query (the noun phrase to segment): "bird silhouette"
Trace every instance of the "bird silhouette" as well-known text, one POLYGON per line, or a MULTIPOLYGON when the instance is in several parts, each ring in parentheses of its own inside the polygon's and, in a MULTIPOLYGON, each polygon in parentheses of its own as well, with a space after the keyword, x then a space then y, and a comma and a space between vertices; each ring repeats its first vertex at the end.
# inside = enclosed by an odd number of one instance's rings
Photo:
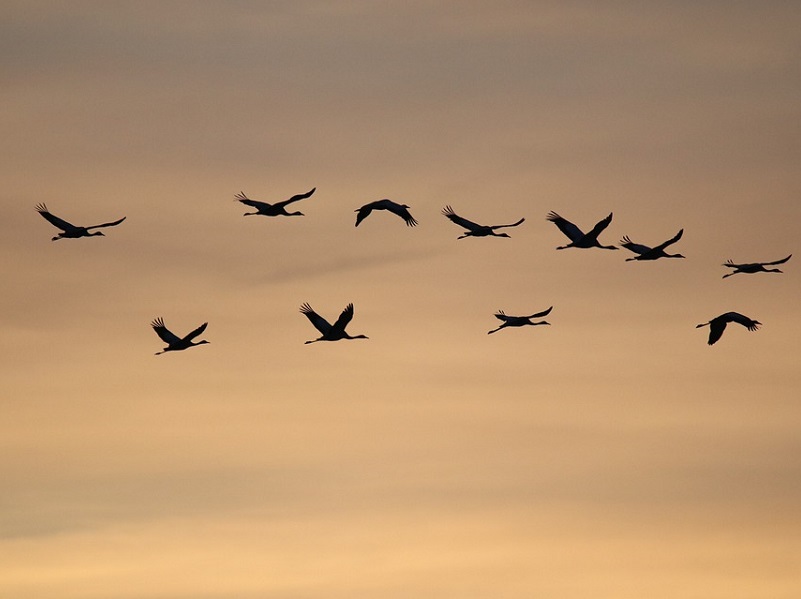
POLYGON ((344 330, 352 319, 354 312, 354 307, 352 303, 348 304, 346 308, 342 311, 336 322, 332 325, 326 320, 315 312, 308 303, 303 303, 299 311, 304 314, 314 326, 321 334, 319 338, 304 342, 307 344, 319 341, 337 341, 343 339, 369 339, 364 335, 359 335, 351 336, 344 330))
POLYGON ((307 192, 295 195, 286 200, 272 204, 267 203, 250 199, 242 192, 235 195, 235 200, 252 207, 256 209, 256 212, 249 213, 245 213, 244 216, 253 215, 260 215, 272 217, 275 216, 303 216, 303 213, 298 211, 290 212, 286 211, 286 206, 294 202, 310 197, 315 192, 316 187, 307 192))
POLYGON ((62 230, 58 235, 52 238, 52 241, 67 238, 75 238, 95 236, 104 236, 104 233, 99 231, 95 232, 89 232, 93 229, 116 226, 123 222, 126 217, 120 219, 115 221, 86 227, 76 226, 50 213, 45 204, 38 204, 35 209, 49 222, 56 227, 62 230))
POLYGON ((779 269, 768 269, 764 266, 773 266, 785 263, 791 258, 792 254, 782 259, 770 262, 747 263, 741 264, 735 264, 732 260, 728 260, 723 266, 734 269, 731 273, 726 274, 721 278, 726 278, 738 273, 742 273, 751 274, 761 272, 765 272, 782 273, 783 271, 779 269))
POLYGON ((488 331, 489 335, 507 327, 519 327, 529 325, 535 326, 538 325, 550 325, 550 322, 544 321, 532 322, 532 319, 541 318, 549 314, 553 308, 552 306, 545 310, 528 316, 509 316, 505 314, 503 310, 499 310, 495 315, 496 318, 502 321, 502 323, 498 328, 488 331))
POLYGON ((675 243, 680 240, 683 234, 682 228, 674 237, 654 247, 645 246, 641 244, 633 243, 628 236, 624 236, 620 242, 623 247, 639 255, 631 258, 627 258, 626 261, 639 260, 639 261, 654 260, 661 258, 686 258, 681 254, 669 254, 664 251, 667 247, 675 243))
POLYGON ((552 211, 547 214, 547 220, 554 223, 571 241, 569 244, 555 248, 558 249, 564 249, 573 247, 578 248, 591 248, 595 247, 604 249, 617 250, 617 246, 611 246, 601 245, 598 240, 598 236, 611 222, 613 217, 613 213, 610 214, 595 225, 592 230, 585 234, 581 229, 571 222, 565 219, 556 213, 552 211))
POLYGON ((208 323, 204 323, 192 331, 182 338, 176 335, 167 329, 162 318, 158 317, 152 321, 151 325, 156 333, 167 345, 162 351, 156 353, 155 355, 159 355, 166 352, 184 350, 190 347, 210 343, 205 340, 201 340, 195 343, 193 339, 203 333, 206 328, 208 323))
POLYGON ((696 325, 696 329, 706 326, 710 326, 708 344, 712 345, 720 339, 726 327, 729 322, 735 322, 745 327, 750 331, 756 331, 761 323, 759 321, 753 320, 737 312, 727 312, 710 320, 709 322, 696 325))
POLYGON ((510 236, 505 233, 497 233, 494 231, 501 228, 516 227, 525 221, 524 217, 512 224, 486 226, 478 224, 462 217, 456 214, 450 205, 446 205, 441 213, 454 223, 466 229, 465 233, 458 237, 457 240, 471 236, 476 237, 484 237, 488 236, 503 237, 509 238, 510 236))
POLYGON ((409 206, 405 204, 400 204, 388 199, 382 199, 368 203, 356 210, 357 216, 355 226, 358 227, 361 222, 370 215, 373 210, 386 210, 402 218, 406 223, 406 225, 411 227, 415 226, 419 223, 413 218, 408 210, 409 206))

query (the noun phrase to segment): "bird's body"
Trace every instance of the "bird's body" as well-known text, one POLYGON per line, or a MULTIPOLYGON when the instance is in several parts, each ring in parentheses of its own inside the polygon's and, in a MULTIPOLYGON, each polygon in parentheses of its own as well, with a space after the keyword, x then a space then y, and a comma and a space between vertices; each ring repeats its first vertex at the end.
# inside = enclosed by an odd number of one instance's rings
POLYGON ((249 213, 245 213, 244 216, 253 215, 261 215, 270 217, 279 216, 303 216, 303 213, 298 211, 292 212, 287 212, 286 207, 292 203, 309 197, 315 192, 316 187, 307 192, 302 194, 297 194, 286 200, 272 204, 250 199, 242 192, 235 195, 235 200, 256 209, 256 212, 249 213))
POLYGON ((488 335, 507 327, 518 327, 530 325, 532 326, 543 325, 551 325, 546 321, 533 322, 532 319, 541 318, 549 314, 553 308, 552 306, 545 310, 528 316, 509 316, 505 314, 503 310, 499 310, 495 315, 496 318, 502 321, 502 323, 498 328, 488 331, 488 335))
POLYGON ((210 343, 205 340, 194 342, 194 338, 202 334, 206 328, 208 323, 204 323, 192 331, 182 338, 176 335, 167 329, 162 318, 158 317, 152 321, 151 325, 157 334, 167 345, 162 351, 155 354, 156 355, 171 351, 177 351, 184 350, 190 347, 210 343))
POLYGON ((556 249, 577 248, 591 248, 595 247, 604 249, 617 250, 617 246, 611 246, 601 245, 598 240, 598 235, 611 223, 613 216, 612 212, 605 218, 598 222, 591 231, 585 233, 573 223, 565 219, 556 213, 552 211, 547 214, 547 220, 554 223, 560 230, 564 234, 571 240, 569 244, 557 247, 556 249))
POLYGON ((509 234, 504 233, 495 233, 496 230, 502 228, 515 227, 523 223, 525 219, 521 218, 516 223, 501 225, 481 225, 464 218, 456 214, 449 204, 442 210, 442 214, 454 223, 464 228, 466 232, 457 238, 457 240, 471 236, 476 237, 484 237, 489 236, 510 238, 509 234))
POLYGON ((123 222, 126 217, 120 219, 115 221, 86 227, 76 226, 50 213, 45 204, 38 204, 35 209, 49 222, 56 227, 62 230, 58 235, 52 238, 52 241, 67 238, 75 238, 97 236, 105 236, 101 231, 94 232, 89 232, 93 229, 116 226, 123 222))
POLYGON ((400 204, 388 199, 382 199, 366 204, 355 211, 357 215, 355 226, 358 227, 361 222, 370 215, 373 210, 386 210, 398 216, 404 220, 407 226, 413 227, 419 223, 412 216, 409 211, 409 206, 405 204, 400 204))
POLYGON ((726 278, 735 274, 741 273, 750 274, 761 272, 782 273, 783 271, 779 269, 774 269, 764 268, 767 266, 773 266, 785 263, 791 258, 792 254, 782 259, 770 262, 764 262, 737 264, 730 260, 727 261, 723 266, 734 269, 732 272, 726 274, 721 278, 726 278))
POLYGON ((352 318, 355 311, 352 302, 342 311, 336 322, 332 325, 322 317, 317 314, 308 303, 304 303, 300 308, 300 312, 306 316, 313 325, 321 334, 319 338, 304 342, 307 344, 319 341, 336 341, 344 339, 367 339, 366 335, 359 335, 351 336, 344 330, 352 318))
POLYGON ((624 236, 620 242, 623 247, 637 254, 637 256, 631 258, 627 258, 626 261, 639 260, 637 261, 655 260, 661 258, 684 258, 683 254, 669 254, 664 251, 667 247, 675 243, 680 240, 683 234, 682 228, 674 237, 654 247, 650 247, 632 242, 628 236, 624 236))
POLYGON ((696 329, 706 326, 710 327, 708 342, 709 345, 712 345, 720 339, 728 323, 733 322, 740 324, 745 327, 750 331, 756 331, 761 323, 736 312, 727 312, 710 320, 709 322, 696 325, 696 329))

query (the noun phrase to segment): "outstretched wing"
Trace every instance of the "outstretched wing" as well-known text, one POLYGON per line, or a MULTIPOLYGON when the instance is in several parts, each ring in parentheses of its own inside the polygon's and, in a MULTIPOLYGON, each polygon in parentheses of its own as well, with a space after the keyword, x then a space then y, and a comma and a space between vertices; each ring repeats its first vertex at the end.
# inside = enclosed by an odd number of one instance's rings
POLYGON ((183 340, 185 341, 189 341, 193 339, 202 333, 207 328, 208 323, 204 323, 197 328, 186 335, 183 340))
POLYGON ((735 312, 729 312, 724 315, 727 320, 738 323, 745 327, 750 331, 757 331, 760 323, 739 313, 735 312))
POLYGON ((118 225, 124 221, 127 217, 122 217, 121 219, 111 222, 85 227, 88 230, 98 228, 110 227, 118 225))
POLYGON ((373 208, 373 203, 369 203, 356 210, 357 214, 356 224, 354 225, 358 227, 361 222, 372 212, 373 208))
POLYGON ((158 317, 151 322, 151 325, 158 336, 166 343, 171 345, 182 340, 180 338, 167 329, 162 318, 158 317))
POLYGON ((708 339, 708 344, 712 345, 720 339, 725 329, 727 324, 726 320, 721 317, 713 319, 710 323, 710 331, 708 339))
POLYGON ((442 214, 456 224, 470 231, 474 231, 482 228, 482 226, 464 218, 456 214, 450 205, 446 205, 442 212, 442 214))
POLYGON ((503 310, 498 310, 496 314, 494 316, 498 319, 504 322, 508 322, 512 317, 507 316, 503 310))
POLYGON ((538 318, 546 316, 552 311, 553 307, 554 306, 552 306, 547 309, 538 313, 528 316, 527 318, 531 319, 538 318))
POLYGON ((547 214, 547 220, 554 223, 560 230, 564 234, 572 241, 576 241, 584 237, 584 233, 576 225, 560 216, 560 215, 552 211, 547 214))
POLYGON ((770 262, 766 262, 762 264, 764 265, 777 265, 782 264, 788 261, 792 256, 792 254, 791 254, 786 257, 782 259, 770 262))
POLYGON ((598 222, 593 228, 587 236, 597 238, 597 237, 611 222, 613 217, 613 213, 610 213, 607 217, 598 222))
POLYGON ((724 262, 723 266, 731 268, 739 268, 745 265, 741 264, 736 264, 730 259, 725 263, 724 262))
POLYGON ((313 325, 322 335, 326 335, 331 330, 331 326, 329 322, 315 312, 308 303, 304 303, 300 308, 300 312, 307 316, 309 320, 313 325))
POLYGON ((390 201, 386 209, 400 217, 405 221, 407 226, 415 226, 419 223, 412 216, 406 207, 402 205, 390 201))
POLYGON ((333 325, 332 329, 339 332, 343 332, 348 324, 351 320, 354 314, 354 307, 352 303, 349 303, 346 307, 341 313, 337 320, 333 325))
POLYGON ((307 192, 302 194, 298 194, 293 196, 288 199, 278 203, 277 205, 285 206, 289 204, 309 197, 316 191, 316 187, 307 192))
POLYGON ((628 236, 624 236, 621 240, 620 243, 621 246, 633 252, 641 255, 649 251, 653 248, 643 245, 632 242, 628 236))
POLYGON ((257 209, 266 209, 272 207, 272 205, 267 203, 253 200, 247 197, 243 191, 235 195, 235 200, 240 202, 246 205, 253 207, 257 209))
POLYGON ((49 222, 56 227, 65 231, 77 228, 70 223, 50 213, 44 203, 36 205, 36 210, 49 222))
POLYGON ((681 239, 684 231, 683 229, 680 229, 676 235, 670 239, 658 245, 654 249, 658 251, 663 250, 669 246, 675 243, 681 239))

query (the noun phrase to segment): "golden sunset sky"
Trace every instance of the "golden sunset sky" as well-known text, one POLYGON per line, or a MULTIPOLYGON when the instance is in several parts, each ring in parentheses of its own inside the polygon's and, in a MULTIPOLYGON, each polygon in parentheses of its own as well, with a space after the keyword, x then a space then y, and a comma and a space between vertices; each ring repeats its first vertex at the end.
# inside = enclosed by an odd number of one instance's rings
POLYGON ((801 272, 801 10, 797 2, 526 2, 522 1, 24 2, 0 6, 2 161, 0 402, 0 597, 19 599, 589 599, 794 599, 801 596, 801 272), (545 217, 552 209, 586 230, 613 211, 601 242, 659 244, 683 228, 685 237, 671 248, 687 258, 628 263, 629 251, 554 249, 568 240, 545 217), (370 339, 304 345, 318 334, 298 309, 306 301, 331 322, 350 301, 356 308, 348 331, 370 339), (40 201, 63 219, 83 226, 128 217, 102 237, 50 241, 57 231, 33 209, 40 201), (235 193, 272 203, 316 187, 315 195, 297 204, 304 217, 246 217, 235 193), (208 345, 154 357, 164 345, 148 324, 159 315, 181 336, 206 321, 208 345), (445 205, 481 224, 524 222, 504 239, 456 239, 463 231, 440 214, 445 205), (732 309, 764 323, 756 333, 733 323, 714 347, 696 325, 732 309), (408 204, 419 227, 379 211, 354 228, 356 208, 383 197, 408 204), (527 315, 550 306, 549 326, 510 328, 489 336, 496 310, 527 315), (776 260, 795 252, 783 274, 725 275, 724 263, 776 260))

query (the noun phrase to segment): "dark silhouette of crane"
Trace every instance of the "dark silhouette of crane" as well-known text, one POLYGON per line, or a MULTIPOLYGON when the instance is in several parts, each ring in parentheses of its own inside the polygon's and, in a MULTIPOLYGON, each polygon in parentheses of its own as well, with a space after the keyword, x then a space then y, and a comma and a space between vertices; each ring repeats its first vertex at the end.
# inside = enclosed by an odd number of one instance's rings
POLYGON ((186 335, 182 339, 167 329, 162 318, 158 317, 152 321, 151 325, 156 333, 167 345, 162 351, 155 354, 156 355, 171 351, 180 351, 195 346, 210 343, 203 339, 197 342, 192 341, 207 328, 208 323, 204 323, 197 328, 186 335))
POLYGON ((511 227, 515 227, 523 223, 525 219, 521 218, 516 223, 501 225, 481 225, 471 221, 456 214, 450 205, 446 205, 442 210, 442 214, 456 224, 466 229, 465 233, 456 238, 459 239, 465 238, 470 236, 477 237, 495 236, 496 237, 511 237, 506 233, 496 233, 496 229, 511 227))
POLYGON ((502 323, 498 328, 488 331, 489 335, 507 327, 518 327, 530 325, 532 326, 543 325, 550 325, 550 323, 546 321, 533 322, 532 319, 541 318, 548 315, 554 307, 552 306, 545 310, 528 316, 510 316, 505 314, 503 310, 499 310, 495 315, 496 318, 502 321, 502 323))
POLYGON ((301 211, 289 212, 285 209, 290 204, 309 197, 315 192, 316 187, 307 192, 295 195, 286 200, 272 204, 250 199, 242 192, 235 195, 235 200, 252 207, 256 209, 256 212, 249 213, 245 213, 244 216, 253 215, 261 215, 270 217, 279 216, 304 216, 301 211))
POLYGON ((121 219, 111 222, 86 227, 80 226, 76 226, 56 216, 49 212, 45 204, 38 204, 35 209, 49 222, 56 227, 62 230, 58 235, 52 238, 52 241, 67 238, 75 238, 95 236, 104 236, 104 233, 99 231, 95 232, 89 232, 93 229, 110 227, 118 225, 124 221, 126 217, 122 217, 121 219))
POLYGON ((356 210, 357 216, 355 226, 358 227, 361 222, 370 215, 373 210, 386 210, 398 216, 404 220, 407 226, 413 227, 419 223, 412 216, 409 211, 409 206, 405 204, 400 204, 388 199, 382 199, 368 203, 356 210))
POLYGON ((681 254, 669 254, 664 251, 666 248, 680 240, 683 234, 682 228, 674 237, 656 246, 652 247, 646 246, 641 244, 633 243, 628 236, 624 236, 620 242, 623 247, 639 255, 631 258, 627 258, 626 261, 639 260, 639 261, 654 260, 661 258, 686 258, 681 254))
POLYGON ((740 324, 745 327, 750 331, 756 331, 761 323, 736 312, 727 312, 710 320, 709 322, 696 325, 696 329, 706 326, 710 327, 708 342, 709 345, 712 345, 720 339, 728 323, 733 322, 740 324))
POLYGON ((345 330, 354 315, 354 307, 352 303, 348 304, 346 308, 342 311, 336 322, 332 325, 326 320, 315 312, 308 303, 303 303, 299 311, 304 314, 314 326, 321 334, 319 338, 304 342, 307 344, 319 341, 337 341, 343 339, 369 339, 364 335, 359 335, 351 336, 345 330))
POLYGON ((791 258, 792 254, 782 259, 770 262, 764 262, 737 264, 730 260, 727 261, 723 266, 734 269, 731 273, 726 274, 721 278, 726 278, 735 274, 741 273, 752 274, 762 272, 782 273, 783 271, 779 269, 769 269, 764 267, 769 266, 773 266, 785 263, 791 258))
POLYGON ((564 249, 573 247, 578 248, 591 248, 595 247, 604 249, 617 250, 617 246, 611 246, 601 245, 598 240, 598 235, 611 223, 613 216, 612 212, 605 218, 598 222, 589 233, 584 233, 581 229, 571 222, 565 219, 555 212, 552 211, 547 214, 547 220, 554 223, 560 230, 564 234, 571 240, 569 244, 555 248, 558 249, 564 249))

